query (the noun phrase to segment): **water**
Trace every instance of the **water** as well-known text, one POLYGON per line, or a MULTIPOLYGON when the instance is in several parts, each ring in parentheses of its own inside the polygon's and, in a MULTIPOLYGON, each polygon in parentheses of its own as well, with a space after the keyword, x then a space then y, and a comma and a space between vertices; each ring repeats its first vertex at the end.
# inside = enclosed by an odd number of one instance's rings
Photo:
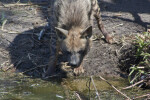
MULTIPOLYGON (((21 74, 10 74, 12 75, 2 72, 0 72, 0 100, 78 100, 76 94, 74 93, 78 93, 83 99, 84 100, 89 100, 87 99, 91 98, 91 100, 98 100, 98 98, 96 95, 95 90, 91 82, 90 89, 88 88, 89 86, 89 78, 71 78, 59 80, 60 79, 53 81, 54 80, 48 81, 46 81, 38 78, 34 79, 30 77, 25 76, 21 74)), ((108 84, 98 78, 94 78, 94 82, 99 93, 101 99, 104 100, 124 100, 123 96, 118 93, 111 88, 108 84)), ((146 93, 150 93, 150 91, 149 90, 131 89, 132 90, 128 90, 122 91, 122 92, 126 93, 128 96, 133 98, 134 96, 138 96, 146 93)), ((123 79, 114 79, 110 78, 112 79, 108 79, 108 81, 119 89, 128 85, 128 81, 123 79)))

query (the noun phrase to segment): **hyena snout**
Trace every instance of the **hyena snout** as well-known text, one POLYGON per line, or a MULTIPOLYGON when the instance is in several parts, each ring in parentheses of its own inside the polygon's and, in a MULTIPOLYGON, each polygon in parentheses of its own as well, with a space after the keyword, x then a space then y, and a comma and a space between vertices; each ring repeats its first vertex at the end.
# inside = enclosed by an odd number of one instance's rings
POLYGON ((74 67, 78 67, 80 65, 81 61, 81 55, 77 53, 74 53, 69 56, 71 57, 68 57, 69 62, 69 66, 70 65, 74 67))

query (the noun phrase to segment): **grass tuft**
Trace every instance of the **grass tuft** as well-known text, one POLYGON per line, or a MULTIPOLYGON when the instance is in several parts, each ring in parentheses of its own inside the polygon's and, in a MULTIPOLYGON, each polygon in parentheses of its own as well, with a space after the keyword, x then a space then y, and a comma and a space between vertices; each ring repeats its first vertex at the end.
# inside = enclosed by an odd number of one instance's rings
POLYGON ((142 78, 142 76, 148 76, 150 73, 150 33, 148 32, 143 32, 145 33, 136 36, 136 40, 134 40, 135 47, 137 48, 136 51, 136 59, 140 59, 140 62, 138 64, 134 65, 133 64, 131 68, 130 66, 129 80, 131 84, 132 84, 142 78))

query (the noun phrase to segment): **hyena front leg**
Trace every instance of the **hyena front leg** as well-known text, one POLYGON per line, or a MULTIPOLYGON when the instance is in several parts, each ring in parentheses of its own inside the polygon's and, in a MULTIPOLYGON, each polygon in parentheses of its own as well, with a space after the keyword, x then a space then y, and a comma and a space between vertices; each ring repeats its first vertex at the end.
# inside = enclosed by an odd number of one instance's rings
POLYGON ((85 72, 85 71, 82 65, 84 63, 82 62, 80 66, 76 68, 74 68, 74 74, 77 75, 78 75, 85 72))
POLYGON ((43 77, 46 78, 50 76, 53 76, 55 74, 57 61, 58 55, 58 51, 59 53, 60 49, 59 45, 58 40, 53 40, 53 38, 51 42, 50 40, 51 44, 50 49, 51 55, 49 59, 48 67, 46 72, 43 77))
POLYGON ((108 43, 112 43, 113 41, 113 39, 110 35, 110 33, 109 35, 105 28, 102 22, 100 10, 100 8, 98 4, 98 1, 96 0, 92 0, 92 7, 93 9, 92 10, 93 14, 97 21, 98 26, 105 38, 108 43))
POLYGON ((57 61, 57 57, 56 56, 52 56, 51 58, 50 56, 50 60, 48 64, 48 68, 45 74, 44 73, 44 78, 54 75, 55 73, 57 61))

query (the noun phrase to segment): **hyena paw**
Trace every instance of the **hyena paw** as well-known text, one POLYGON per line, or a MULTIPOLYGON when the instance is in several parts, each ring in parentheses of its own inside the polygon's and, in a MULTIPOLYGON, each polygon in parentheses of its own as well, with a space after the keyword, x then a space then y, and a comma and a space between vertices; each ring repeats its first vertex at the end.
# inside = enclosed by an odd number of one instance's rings
POLYGON ((74 68, 74 74, 76 75, 80 75, 78 74, 84 73, 84 71, 83 67, 77 67, 79 68, 74 68))
POLYGON ((105 37, 105 38, 108 43, 112 44, 114 41, 112 36, 108 35, 105 37))

